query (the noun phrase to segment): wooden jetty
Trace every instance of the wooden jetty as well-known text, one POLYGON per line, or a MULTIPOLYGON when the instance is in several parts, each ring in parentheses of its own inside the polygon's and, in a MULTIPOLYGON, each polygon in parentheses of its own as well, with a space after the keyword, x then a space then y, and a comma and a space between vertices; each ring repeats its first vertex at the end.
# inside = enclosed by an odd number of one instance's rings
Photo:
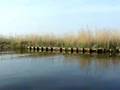
POLYGON ((120 49, 112 49, 98 48, 85 48, 71 47, 47 47, 33 46, 29 46, 26 48, 30 51, 36 51, 40 52, 38 51, 43 52, 68 52, 75 53, 73 52, 80 53, 96 53, 100 54, 105 53, 120 53, 120 49))

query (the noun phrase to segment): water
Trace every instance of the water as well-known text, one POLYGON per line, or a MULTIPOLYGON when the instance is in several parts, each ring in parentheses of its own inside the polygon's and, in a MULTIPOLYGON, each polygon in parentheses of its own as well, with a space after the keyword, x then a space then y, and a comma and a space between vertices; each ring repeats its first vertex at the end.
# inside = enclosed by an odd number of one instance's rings
POLYGON ((44 55, 18 54, 0 54, 0 90, 87 90, 119 90, 120 88, 120 61, 119 57, 100 56, 80 55, 72 55, 74 54, 66 55, 61 54, 51 55, 44 55))

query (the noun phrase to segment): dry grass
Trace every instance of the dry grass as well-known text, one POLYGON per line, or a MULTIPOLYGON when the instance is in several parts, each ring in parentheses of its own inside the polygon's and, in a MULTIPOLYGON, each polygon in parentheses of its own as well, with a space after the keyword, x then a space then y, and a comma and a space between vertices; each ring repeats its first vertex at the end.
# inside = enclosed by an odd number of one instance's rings
POLYGON ((29 45, 34 46, 44 46, 48 47, 50 46, 55 47, 53 46, 58 47, 82 47, 99 48, 114 48, 112 49, 117 48, 119 48, 120 44, 120 32, 118 31, 111 31, 109 32, 105 30, 99 31, 92 33, 93 32, 83 30, 83 31, 80 32, 75 34, 70 34, 62 36, 58 36, 46 34, 47 35, 31 35, 21 36, 17 36, 11 37, 13 36, 8 37, 2 36, 0 38, 0 47, 7 48, 16 49, 20 48, 18 49, 25 47, 29 45))

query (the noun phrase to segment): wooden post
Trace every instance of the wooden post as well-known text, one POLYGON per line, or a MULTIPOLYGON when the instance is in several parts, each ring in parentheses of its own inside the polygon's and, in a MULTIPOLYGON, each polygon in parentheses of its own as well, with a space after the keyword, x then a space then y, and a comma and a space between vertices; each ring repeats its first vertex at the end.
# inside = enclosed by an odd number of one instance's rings
POLYGON ((97 49, 96 48, 92 48, 90 52, 92 53, 96 53, 97 51, 97 49))
POLYGON ((83 48, 78 48, 78 52, 83 52, 83 48))
POLYGON ((104 52, 104 49, 102 48, 98 48, 97 51, 98 54, 100 54, 104 52))
POLYGON ((48 51, 51 51, 51 47, 48 47, 48 51))
POLYGON ((67 49, 63 48, 62 47, 62 51, 65 51, 67 49))
POLYGON ((47 51, 46 50, 46 47, 43 47, 43 52, 47 51))
POLYGON ((74 47, 73 50, 73 52, 77 52, 77 48, 74 47))
POLYGON ((60 52, 62 52, 62 48, 60 46, 60 52))
POLYGON ((90 53, 90 48, 84 48, 84 52, 86 53, 90 53))
POLYGON ((41 47, 37 47, 39 48, 40 51, 41 49, 41 47))
POLYGON ((71 47, 67 48, 67 51, 71 52, 71 48, 69 48, 71 47))

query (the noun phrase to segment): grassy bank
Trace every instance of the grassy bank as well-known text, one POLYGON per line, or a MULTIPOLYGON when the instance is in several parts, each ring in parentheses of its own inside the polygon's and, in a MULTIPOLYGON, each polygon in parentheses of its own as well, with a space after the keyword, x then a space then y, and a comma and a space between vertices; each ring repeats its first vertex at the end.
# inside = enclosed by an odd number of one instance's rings
POLYGON ((114 32, 116 31, 107 32, 109 31, 103 31, 103 30, 98 32, 98 31, 93 33, 89 31, 83 31, 73 34, 69 34, 61 36, 57 36, 48 34, 49 35, 35 35, 13 36, 1 36, 0 39, 0 49, 20 49, 30 45, 33 46, 39 46, 37 45, 42 46, 48 47, 50 46, 55 47, 53 46, 58 47, 80 47, 85 48, 83 47, 87 48, 85 47, 94 48, 119 48, 120 44, 120 32, 118 31, 114 32))

